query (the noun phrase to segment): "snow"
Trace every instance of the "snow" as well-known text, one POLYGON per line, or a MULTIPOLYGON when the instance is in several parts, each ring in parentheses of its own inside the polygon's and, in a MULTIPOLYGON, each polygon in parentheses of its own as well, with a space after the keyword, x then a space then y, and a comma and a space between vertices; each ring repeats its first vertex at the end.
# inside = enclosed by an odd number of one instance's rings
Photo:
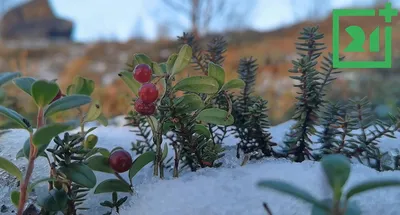
MULTIPOLYGON (((261 204, 267 202, 274 215, 305 215, 310 213, 311 205, 284 194, 267 189, 261 189, 255 186, 259 180, 268 179, 275 179, 292 183, 310 192, 320 199, 330 196, 330 192, 322 176, 319 162, 306 161, 302 163, 293 163, 284 159, 275 159, 271 158, 249 163, 244 166, 240 166, 241 161, 236 159, 234 146, 237 140, 233 136, 226 138, 226 156, 222 158, 223 166, 219 168, 208 168, 202 169, 197 172, 183 172, 179 179, 173 179, 170 172, 165 172, 167 178, 163 180, 152 177, 152 168, 149 164, 134 178, 135 194, 127 200, 127 204, 119 214, 164 215, 188 214, 193 215, 205 214, 210 215, 240 215, 244 214, 259 215, 266 215, 261 204)), ((400 209, 400 188, 393 187, 370 191, 354 198, 360 205, 365 215, 396 215, 400 209)), ((119 146, 130 151, 131 144, 136 138, 130 127, 120 127, 124 124, 122 116, 116 120, 115 124, 107 127, 99 127, 92 132, 99 137, 98 146, 110 149, 119 146)), ((28 132, 18 129, 13 129, 0 136, 0 155, 11 160, 24 170, 26 159, 15 159, 15 155, 19 150, 28 136, 28 132)), ((360 164, 352 164, 352 172, 346 188, 358 182, 379 178, 400 177, 400 171, 379 172, 360 164)), ((0 205, 12 206, 9 200, 10 191, 16 188, 16 183, 5 173, 0 170, 0 205)), ((91 207, 91 212, 84 213, 102 214, 106 209, 100 206, 99 202, 112 198, 110 194, 91 195, 85 204, 91 207)), ((281 144, 286 133, 295 121, 289 121, 270 128, 274 142, 281 144)), ((38 158, 34 172, 33 180, 43 177, 49 171, 47 161, 42 158, 38 158)), ((383 138, 380 146, 383 151, 390 151, 399 148, 399 139, 383 138)), ((109 174, 97 173, 98 183, 113 176, 109 174)), ((47 188, 43 185, 35 191, 39 194, 47 188)), ((120 192, 119 197, 128 195, 120 192)), ((396 133, 396 137, 400 138, 400 134, 396 133)))

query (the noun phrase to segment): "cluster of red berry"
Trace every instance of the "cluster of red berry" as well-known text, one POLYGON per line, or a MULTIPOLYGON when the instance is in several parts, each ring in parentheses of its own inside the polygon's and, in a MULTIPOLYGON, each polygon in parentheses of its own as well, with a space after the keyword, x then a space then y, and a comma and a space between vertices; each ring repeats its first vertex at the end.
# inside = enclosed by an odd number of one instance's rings
POLYGON ((156 85, 150 82, 152 78, 152 70, 149 65, 145 64, 140 64, 135 67, 133 76, 135 80, 142 84, 141 88, 139 90, 139 97, 135 102, 135 106, 134 104, 135 109, 139 114, 144 115, 152 115, 155 111, 156 107, 154 103, 157 99, 159 95, 158 89, 157 89, 156 85))

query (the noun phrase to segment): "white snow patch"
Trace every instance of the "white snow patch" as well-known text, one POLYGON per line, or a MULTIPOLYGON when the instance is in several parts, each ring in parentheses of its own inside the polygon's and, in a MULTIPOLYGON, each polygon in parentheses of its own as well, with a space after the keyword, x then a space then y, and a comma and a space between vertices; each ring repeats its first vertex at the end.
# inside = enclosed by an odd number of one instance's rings
MULTIPOLYGON (((319 198, 325 198, 330 195, 321 174, 319 162, 308 161, 301 163, 295 163, 282 159, 266 159, 256 162, 251 162, 244 166, 240 167, 240 160, 236 159, 234 146, 238 140, 232 136, 226 139, 225 144, 227 148, 226 155, 222 158, 223 166, 217 169, 211 168, 202 169, 197 172, 184 172, 179 179, 172 179, 170 171, 165 172, 167 178, 163 181, 152 177, 152 165, 147 165, 134 179, 136 194, 128 200, 128 204, 121 212, 121 214, 164 215, 186 214, 195 215, 205 214, 210 215, 240 215, 244 214, 259 215, 266 215, 261 204, 267 202, 274 214, 283 215, 305 215, 310 213, 310 205, 294 198, 271 190, 260 189, 255 186, 258 181, 264 179, 276 179, 292 183, 312 193, 319 198)), ((355 198, 362 208, 365 215, 396 215, 400 209, 400 188, 386 188, 365 193, 355 198)), ((109 126, 105 127, 100 126, 92 132, 99 137, 98 146, 110 149, 119 146, 129 151, 132 143, 136 138, 130 127, 109 126)), ((14 159, 16 155, 29 135, 25 130, 13 129, 0 136, 0 155, 11 160, 24 170, 26 159, 14 159)), ((358 164, 353 164, 351 176, 346 188, 357 182, 375 178, 400 177, 400 171, 377 172, 371 168, 358 164)), ((16 186, 9 176, 0 169, 0 205, 4 204, 10 206, 9 194, 16 186)), ((92 207, 88 213, 101 214, 105 212, 105 208, 99 206, 99 202, 110 199, 110 194, 89 196, 86 205, 92 207)), ((272 141, 282 144, 285 134, 294 123, 292 120, 270 128, 273 137, 272 141)), ((43 177, 49 172, 47 161, 40 157, 36 163, 33 180, 43 177)), ((382 138, 381 147, 383 151, 399 149, 399 139, 382 138)), ((98 183, 113 176, 111 174, 97 173, 98 183)), ((36 190, 39 194, 45 190, 47 186, 43 186, 36 190)), ((121 117, 116 124, 121 125, 123 121, 121 117)), ((174 156, 171 149, 169 155, 174 156)), ((396 133, 397 138, 400 138, 400 134, 396 133)), ((125 196, 121 192, 120 197, 125 196)))

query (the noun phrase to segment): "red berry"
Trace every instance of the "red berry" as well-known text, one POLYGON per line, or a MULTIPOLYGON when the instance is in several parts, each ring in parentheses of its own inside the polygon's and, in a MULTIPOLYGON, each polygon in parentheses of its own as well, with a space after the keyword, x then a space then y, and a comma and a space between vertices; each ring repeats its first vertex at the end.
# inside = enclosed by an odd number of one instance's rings
POLYGON ((112 169, 116 172, 121 173, 128 171, 131 168, 132 164, 132 159, 131 154, 124 150, 116 150, 110 155, 109 160, 109 164, 112 169))
POLYGON ((144 115, 152 115, 155 111, 156 108, 154 103, 144 103, 140 98, 135 101, 135 106, 134 104, 135 109, 139 114, 144 115))
POLYGON ((157 87, 153 84, 151 83, 144 83, 139 90, 139 96, 141 100, 145 103, 152 103, 156 101, 159 95, 157 87))
POLYGON ((149 65, 145 64, 140 64, 136 66, 134 70, 134 79, 141 83, 146 83, 150 81, 152 77, 152 71, 149 65))
POLYGON ((57 94, 53 99, 51 102, 51 103, 59 99, 64 96, 61 91, 60 89, 57 94))

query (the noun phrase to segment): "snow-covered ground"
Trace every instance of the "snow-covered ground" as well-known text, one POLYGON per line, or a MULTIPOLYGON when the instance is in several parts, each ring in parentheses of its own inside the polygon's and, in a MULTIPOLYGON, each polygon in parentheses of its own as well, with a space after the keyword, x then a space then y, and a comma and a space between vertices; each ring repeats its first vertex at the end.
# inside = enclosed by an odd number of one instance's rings
MULTIPOLYGON (((166 180, 161 180, 152 177, 152 170, 149 164, 134 178, 136 193, 129 199, 128 203, 119 214, 163 215, 267 215, 262 206, 263 202, 267 202, 274 215, 305 215, 309 214, 311 206, 292 197, 270 190, 258 189, 255 184, 261 179, 276 179, 286 181, 303 188, 321 199, 330 196, 329 190, 323 178, 320 166, 318 162, 307 161, 302 163, 295 163, 282 159, 266 159, 240 166, 240 160, 236 159, 234 145, 237 141, 232 137, 228 137, 225 142, 227 148, 222 167, 217 169, 213 168, 202 169, 197 172, 184 172, 179 179, 173 179, 170 172, 166 172, 166 180)), ((400 188, 393 187, 368 192, 354 198, 360 205, 365 215, 400 215, 400 188)), ((116 126, 98 127, 93 133, 99 136, 98 146, 110 149, 117 146, 130 150, 131 144, 135 139, 135 134, 129 131, 133 128, 116 126)), ((26 164, 25 159, 15 160, 15 155, 27 138, 28 132, 16 129, 0 136, 0 156, 9 158, 22 167, 26 164)), ((352 172, 347 187, 361 181, 379 178, 395 177, 400 178, 400 172, 379 172, 359 164, 352 164, 352 172)), ((9 195, 15 185, 6 174, 0 170, 0 205, 10 206, 9 195)), ((89 197, 86 203, 93 209, 83 214, 102 214, 105 208, 99 206, 99 202, 112 197, 108 194, 102 194, 89 197)), ((294 121, 287 122, 270 128, 274 142, 282 143, 285 134, 294 121)), ((400 148, 400 134, 396 133, 397 139, 383 138, 381 146, 385 151, 400 148)), ((33 178, 45 177, 48 172, 47 162, 41 158, 37 162, 33 178)), ((107 174, 97 173, 98 183, 113 176, 107 174)), ((46 189, 42 187, 35 192, 42 192, 46 189)), ((124 123, 115 122, 120 125, 124 123)))

